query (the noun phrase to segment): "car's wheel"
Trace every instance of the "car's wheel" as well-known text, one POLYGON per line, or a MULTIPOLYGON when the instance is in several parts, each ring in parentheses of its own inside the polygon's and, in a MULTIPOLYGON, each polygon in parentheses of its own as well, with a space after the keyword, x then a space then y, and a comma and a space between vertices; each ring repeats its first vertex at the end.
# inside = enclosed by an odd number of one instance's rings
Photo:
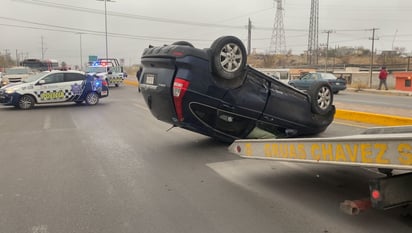
POLYGON ((238 79, 242 79, 244 75, 246 63, 247 58, 246 49, 244 45, 241 40, 235 37, 231 36, 225 36, 219 38, 215 40, 211 46, 212 58, 212 69, 215 74, 222 78, 229 80, 238 79))
POLYGON ((117 83, 116 82, 115 87, 119 87, 119 84, 117 83))
POLYGON ((187 46, 194 48, 193 44, 189 43, 191 42, 183 41, 179 41, 172 43, 172 45, 176 45, 187 46))
POLYGON ((87 105, 94 105, 98 104, 99 100, 99 97, 97 93, 95 92, 89 92, 87 95, 85 100, 87 105))
POLYGON ((311 98, 311 103, 312 111, 315 113, 323 115, 328 113, 328 112, 332 110, 333 106, 333 93, 331 88, 329 84, 321 82, 316 82, 309 88, 308 93, 311 98))
POLYGON ((18 103, 18 107, 21 109, 27 110, 33 108, 33 107, 35 103, 35 101, 33 97, 29 95, 24 95, 19 99, 18 103))

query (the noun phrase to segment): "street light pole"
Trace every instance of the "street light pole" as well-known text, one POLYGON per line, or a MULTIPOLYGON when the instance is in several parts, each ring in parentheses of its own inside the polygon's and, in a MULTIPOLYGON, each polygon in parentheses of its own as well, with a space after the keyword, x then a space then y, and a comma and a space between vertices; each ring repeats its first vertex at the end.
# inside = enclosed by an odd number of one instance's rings
POLYGON ((82 53, 82 33, 79 33, 80 41, 80 70, 83 70, 83 66, 82 53))
POLYGON ((330 33, 334 32, 331 30, 327 30, 323 32, 326 33, 327 33, 327 38, 326 49, 325 64, 325 68, 324 72, 327 72, 328 58, 328 53, 329 43, 329 39, 330 33))
POLYGON ((105 41, 106 51, 105 49, 106 53, 106 60, 108 57, 108 44, 107 29, 107 0, 104 0, 105 10, 105 41))
POLYGON ((372 75, 373 63, 374 47, 374 41, 378 39, 375 36, 375 31, 380 29, 376 28, 371 28, 373 29, 369 29, 372 30, 372 38, 368 38, 371 40, 372 40, 371 57, 370 67, 369 84, 369 88, 372 88, 372 75))
POLYGON ((104 1, 105 15, 105 45, 106 49, 105 51, 106 59, 110 58, 108 56, 108 41, 107 24, 107 2, 115 2, 111 0, 95 0, 98 1, 104 1))

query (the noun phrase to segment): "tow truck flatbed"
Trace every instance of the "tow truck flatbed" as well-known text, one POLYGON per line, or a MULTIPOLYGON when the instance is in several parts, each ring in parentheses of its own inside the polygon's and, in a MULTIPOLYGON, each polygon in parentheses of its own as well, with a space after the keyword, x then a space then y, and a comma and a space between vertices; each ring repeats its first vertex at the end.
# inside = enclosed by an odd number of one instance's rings
POLYGON ((288 161, 297 162, 341 165, 383 168, 412 170, 412 126, 403 126, 401 127, 387 127, 371 128, 367 130, 362 134, 347 136, 323 138, 298 138, 276 139, 247 139, 237 140, 230 145, 228 150, 244 158, 288 161))
POLYGON ((348 200, 344 201, 340 206, 341 210, 349 214, 358 214, 362 211, 370 207, 381 209, 387 209, 412 203, 412 126, 397 126, 393 127, 378 127, 368 129, 361 134, 349 136, 322 138, 298 138, 276 139, 247 139, 237 140, 229 146, 229 151, 247 159, 276 160, 292 162, 311 163, 378 168, 383 173, 388 177, 380 177, 370 181, 369 186, 370 194, 370 198, 352 201, 348 200), (392 176, 392 169, 411 171, 400 175, 392 176))

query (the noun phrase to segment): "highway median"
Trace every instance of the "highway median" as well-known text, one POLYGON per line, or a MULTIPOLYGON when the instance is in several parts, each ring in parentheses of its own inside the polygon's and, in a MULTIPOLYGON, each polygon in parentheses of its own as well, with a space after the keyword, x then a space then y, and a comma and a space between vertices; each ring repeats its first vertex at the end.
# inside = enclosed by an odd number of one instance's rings
POLYGON ((412 118, 381 114, 355 111, 351 110, 337 109, 335 116, 335 119, 338 119, 352 121, 365 123, 378 125, 381 126, 393 126, 408 125, 412 125, 412 118))

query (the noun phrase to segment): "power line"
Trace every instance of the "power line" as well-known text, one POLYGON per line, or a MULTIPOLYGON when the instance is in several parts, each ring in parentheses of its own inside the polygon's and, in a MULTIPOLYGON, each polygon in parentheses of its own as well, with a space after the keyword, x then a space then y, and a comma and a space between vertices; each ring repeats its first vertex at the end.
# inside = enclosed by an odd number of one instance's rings
MULTIPOLYGON (((107 11, 107 15, 119 17, 124 18, 129 18, 142 20, 155 22, 179 24, 195 26, 210 27, 232 28, 237 29, 244 29, 244 26, 236 26, 226 25, 207 23, 188 21, 179 20, 163 18, 147 16, 133 14, 121 13, 123 12, 107 11)), ((74 11, 90 13, 97 14, 104 14, 104 11, 92 9, 91 8, 79 7, 62 4, 54 3, 45 1, 17 0, 13 0, 15 1, 28 4, 33 4, 33 5, 50 7, 54 8, 70 10, 74 11)))
MULTIPOLYGON (((92 35, 103 36, 106 32, 100 31, 69 27, 60 26, 56 25, 46 24, 22 20, 9 18, 0 16, 0 18, 11 20, 38 25, 41 26, 50 27, 52 28, 37 27, 20 25, 10 24, 0 24, 0 25, 4 26, 21 28, 25 28, 39 30, 43 30, 59 32, 74 33, 80 33, 92 35), (62 28, 60 29, 53 29, 55 28, 62 28)), ((141 36, 129 34, 117 33, 108 33, 109 37, 126 38, 130 39, 149 40, 154 40, 164 42, 182 40, 182 38, 161 37, 155 36, 141 36)), ((204 39, 188 39, 194 41, 208 41, 210 40, 204 39)))

